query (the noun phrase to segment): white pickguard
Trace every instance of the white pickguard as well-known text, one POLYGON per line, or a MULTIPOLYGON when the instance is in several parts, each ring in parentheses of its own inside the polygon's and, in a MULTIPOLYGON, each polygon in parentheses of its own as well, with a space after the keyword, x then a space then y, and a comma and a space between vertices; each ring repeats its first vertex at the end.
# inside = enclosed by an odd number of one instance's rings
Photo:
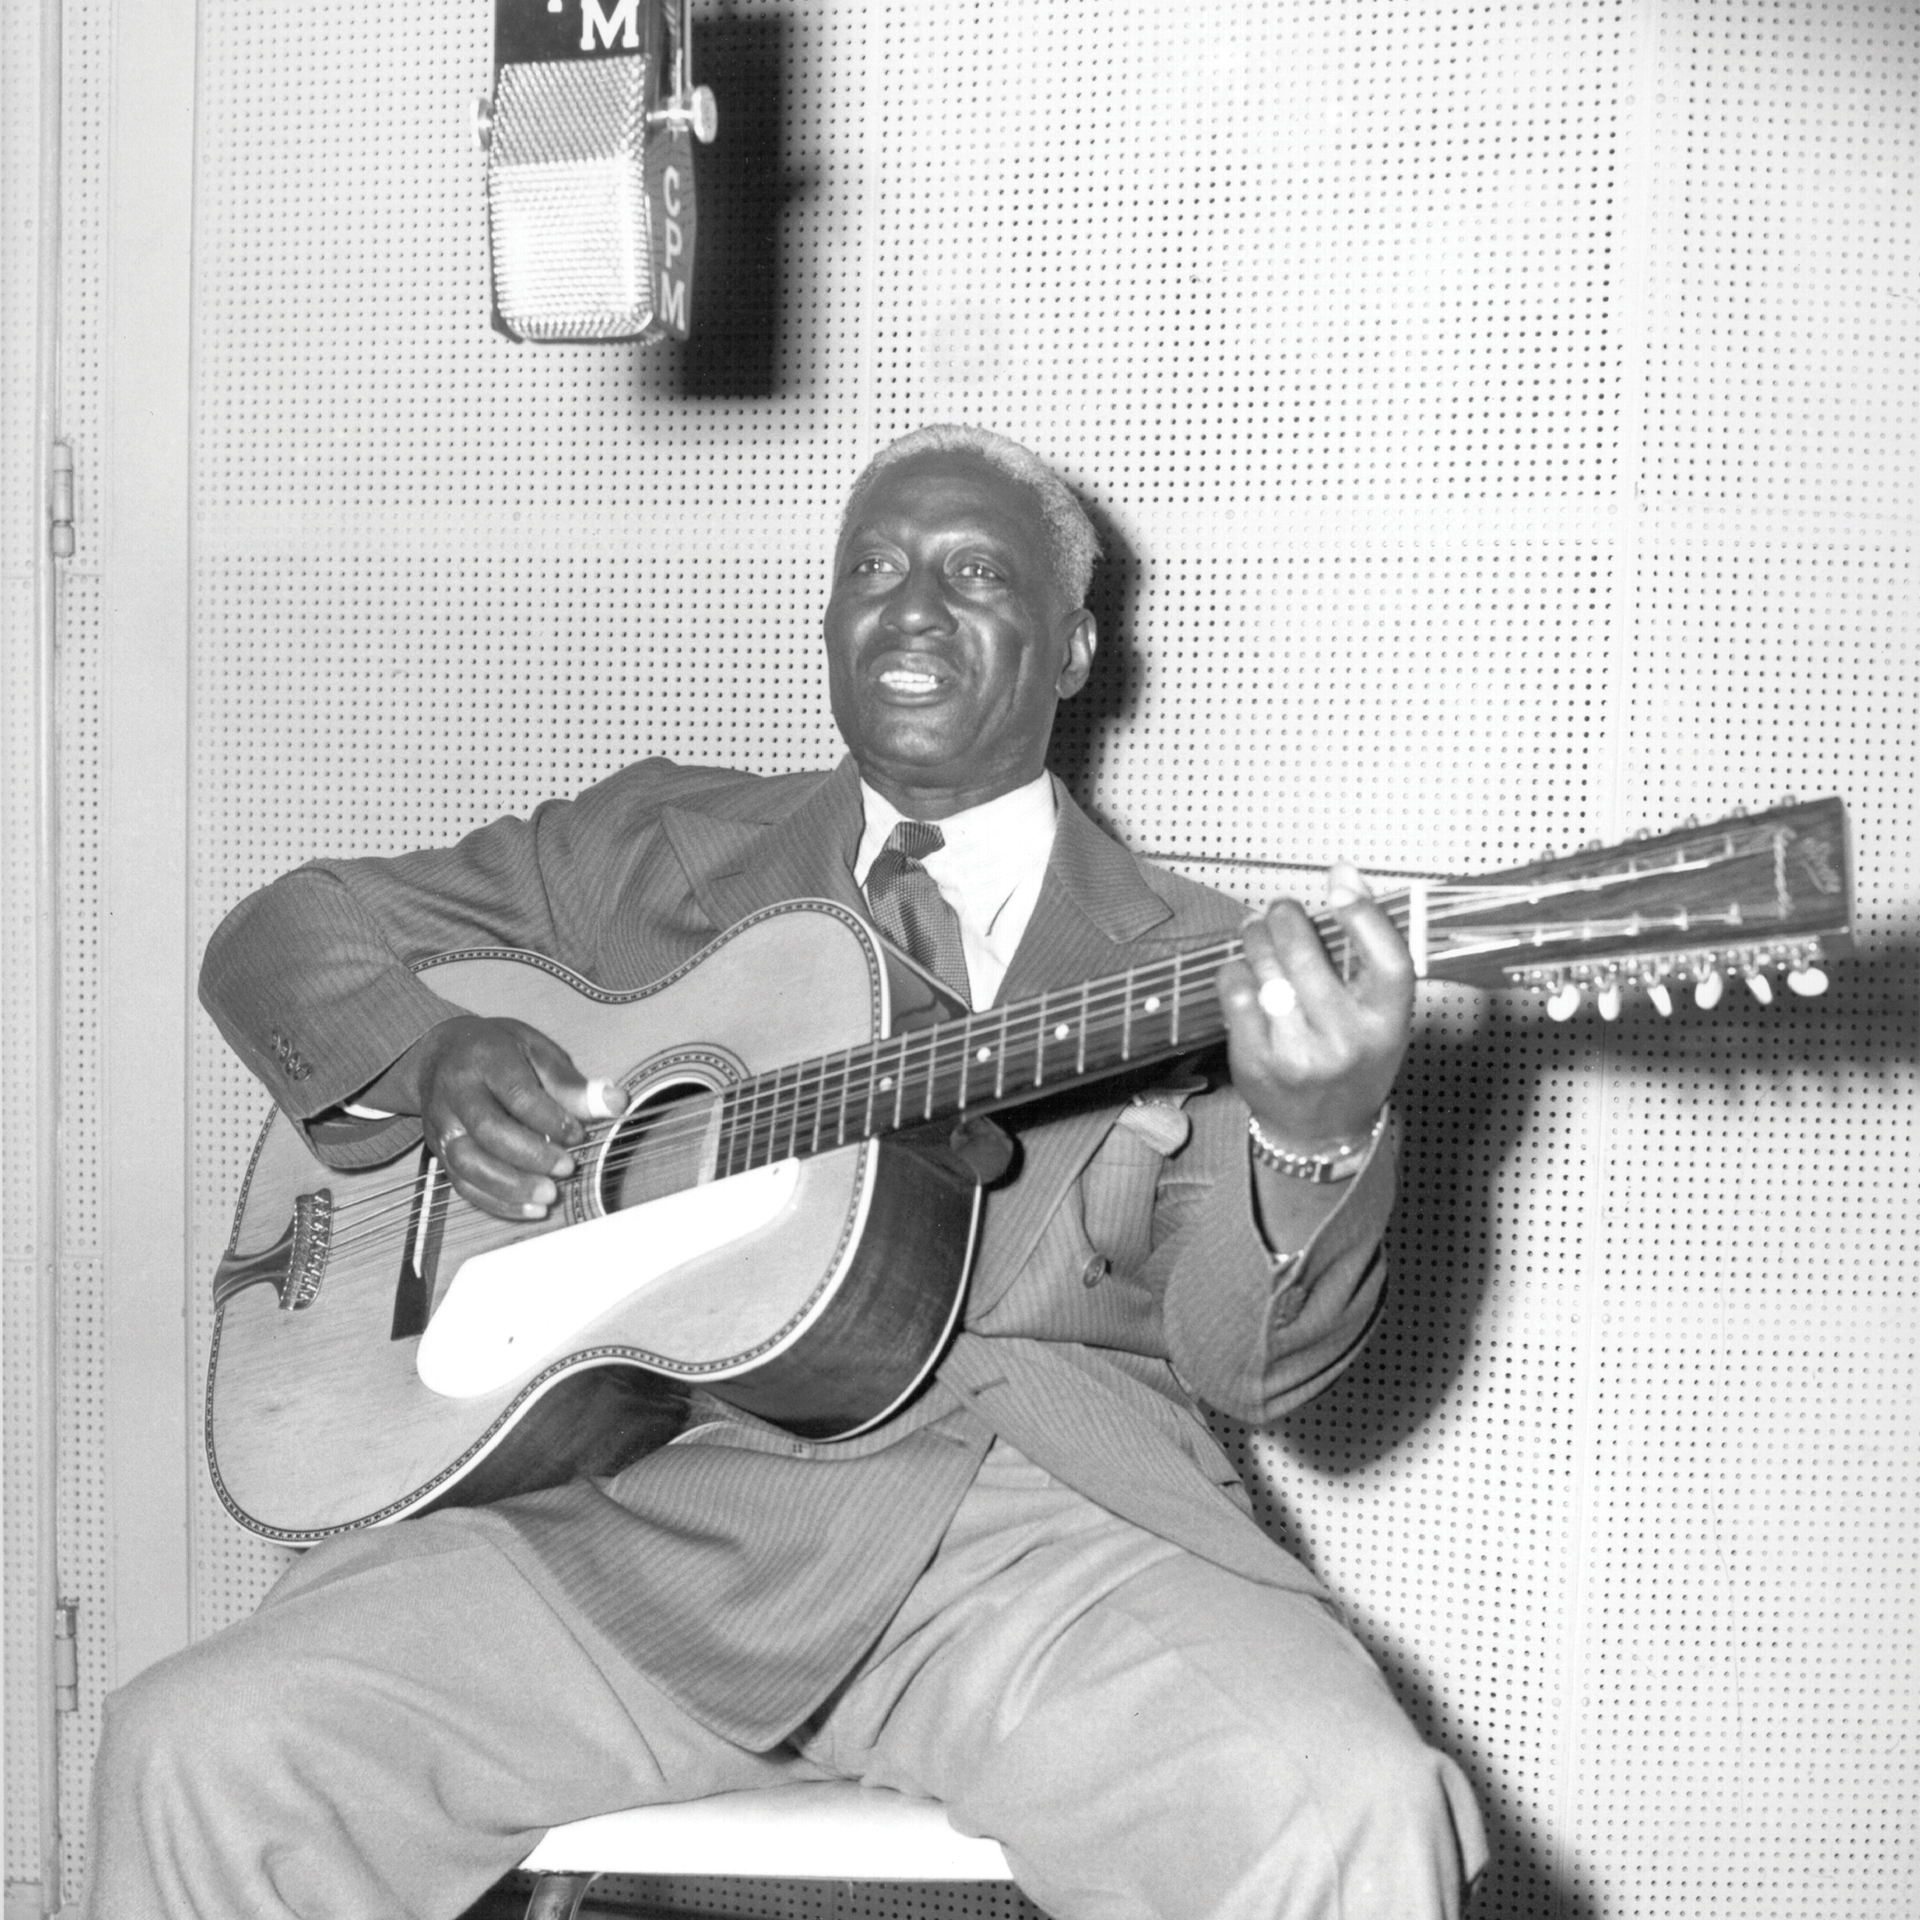
POLYGON ((461 1266, 421 1339, 416 1362, 419 1378, 432 1392, 451 1398, 473 1397, 499 1390, 573 1344, 590 1325, 684 1263, 769 1225, 791 1205, 798 1189, 801 1163, 791 1159, 660 1197, 640 1206, 472 1256, 461 1266))

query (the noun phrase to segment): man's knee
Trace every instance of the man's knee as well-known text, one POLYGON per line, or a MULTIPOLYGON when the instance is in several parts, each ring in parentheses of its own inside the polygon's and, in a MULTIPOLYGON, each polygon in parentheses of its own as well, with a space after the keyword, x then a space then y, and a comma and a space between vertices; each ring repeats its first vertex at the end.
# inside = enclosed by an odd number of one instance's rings
POLYGON ((181 1761, 221 1753, 223 1722, 231 1718, 231 1701, 224 1715, 221 1706, 226 1689, 196 1648, 148 1669, 105 1697, 98 1768, 103 1783, 136 1787, 160 1772, 170 1771, 181 1761))
POLYGON ((1158 1761, 1155 1800, 1176 1807, 1184 1789, 1187 1817, 1206 1837, 1203 1860, 1189 1862, 1162 1913, 1291 1920, 1449 1920, 1460 1913, 1465 1888, 1484 1862, 1484 1838, 1471 1789, 1455 1762, 1426 1743, 1357 1639, 1316 1601, 1214 1582, 1213 1628, 1171 1637, 1163 1614, 1154 1638, 1183 1637, 1185 1643, 1156 1690, 1145 1747, 1158 1761))
POLYGON ((1485 1843, 1471 1788, 1455 1762, 1423 1741, 1390 1701, 1383 1712, 1362 1712, 1342 1734, 1278 1740, 1266 1767, 1240 1771, 1241 1790, 1233 1795, 1247 1824, 1242 1847, 1247 1873, 1235 1896, 1223 1902, 1222 1912, 1342 1915, 1347 1920, 1457 1916, 1466 1888, 1484 1863, 1485 1843), (1264 1775, 1266 1792, 1243 1784, 1264 1775))
POLYGON ((118 1795, 123 1805, 153 1806, 160 1800, 202 1800, 221 1795, 237 1780, 259 1791, 273 1771, 275 1755, 299 1740, 301 1690, 296 1676, 278 1671, 233 1636, 227 1634, 196 1645, 154 1665, 105 1698, 97 1773, 101 1800, 118 1795))
MULTIPOLYGON (((1466 1778, 1447 1756, 1426 1745, 1356 1646, 1310 1679, 1275 1694, 1250 1661, 1241 1691, 1229 1694, 1210 1676, 1198 1686, 1158 1684, 1125 1715, 1107 1714, 1094 1731, 1063 1702, 1026 1720, 1017 1734, 995 1747, 990 1777, 974 1784, 972 1815, 986 1830, 1019 1837, 1010 1849, 1027 1890, 1044 1910, 1066 1916, 1148 1916, 1168 1920, 1454 1920, 1485 1855, 1478 1815, 1466 1778)), ((1135 1671, 1150 1681, 1153 1663, 1143 1649, 1135 1671)))

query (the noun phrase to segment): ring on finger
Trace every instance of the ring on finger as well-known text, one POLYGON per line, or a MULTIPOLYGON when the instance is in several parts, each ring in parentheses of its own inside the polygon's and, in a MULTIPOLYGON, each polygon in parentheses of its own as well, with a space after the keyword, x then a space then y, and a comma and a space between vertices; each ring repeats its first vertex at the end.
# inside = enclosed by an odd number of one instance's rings
POLYGON ((1292 984, 1284 975, 1277 974, 1263 981, 1258 991, 1258 1002, 1270 1019, 1280 1019, 1293 1012, 1299 1004, 1299 996, 1292 984))
POLYGON ((448 1123, 441 1131, 439 1135, 438 1154, 443 1158, 454 1141, 467 1136, 467 1129, 456 1120, 448 1123))

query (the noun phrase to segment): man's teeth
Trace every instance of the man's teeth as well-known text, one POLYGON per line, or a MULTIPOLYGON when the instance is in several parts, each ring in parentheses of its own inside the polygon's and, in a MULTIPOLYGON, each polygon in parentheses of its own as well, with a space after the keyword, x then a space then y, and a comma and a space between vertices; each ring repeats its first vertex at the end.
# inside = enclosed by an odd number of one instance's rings
POLYGON ((879 676, 881 683, 886 686, 907 691, 932 691, 938 684, 937 676, 933 673, 902 668, 886 669, 879 676))

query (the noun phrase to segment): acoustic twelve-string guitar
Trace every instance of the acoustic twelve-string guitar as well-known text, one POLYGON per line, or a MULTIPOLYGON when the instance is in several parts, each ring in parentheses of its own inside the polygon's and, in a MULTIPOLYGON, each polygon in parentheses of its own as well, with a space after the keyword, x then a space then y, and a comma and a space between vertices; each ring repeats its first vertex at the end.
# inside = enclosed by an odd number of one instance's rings
MULTIPOLYGON (((614 1470, 672 1436, 692 1386, 809 1438, 842 1437, 879 1422, 913 1395, 934 1365, 958 1317, 981 1201, 980 1116, 1208 1047, 1226 1031, 1213 977, 1241 942, 1218 937, 1135 968, 988 1011, 893 1031, 887 966, 872 931, 839 903, 811 900, 771 907, 731 927, 677 972, 638 992, 606 992, 540 956, 497 948, 444 955, 420 968, 435 992, 470 1011, 525 1019, 632 1097, 628 1113, 594 1131, 548 1220, 508 1223, 468 1206, 425 1148, 373 1169, 329 1168, 277 1111, 260 1134, 214 1289, 218 1313, 208 1376, 205 1436, 210 1473, 230 1513, 255 1532, 293 1542, 614 1470)), ((1777 978, 1804 995, 1825 988, 1820 960, 1847 947, 1851 893, 1845 811, 1824 799, 1470 879, 1420 882, 1382 899, 1425 977, 1535 990, 1558 1019, 1590 999, 1611 1019, 1631 989, 1669 1013, 1676 985, 1711 1007, 1733 979, 1768 1001, 1777 978)), ((1348 962, 1337 919, 1315 918, 1336 961, 1348 962)))

